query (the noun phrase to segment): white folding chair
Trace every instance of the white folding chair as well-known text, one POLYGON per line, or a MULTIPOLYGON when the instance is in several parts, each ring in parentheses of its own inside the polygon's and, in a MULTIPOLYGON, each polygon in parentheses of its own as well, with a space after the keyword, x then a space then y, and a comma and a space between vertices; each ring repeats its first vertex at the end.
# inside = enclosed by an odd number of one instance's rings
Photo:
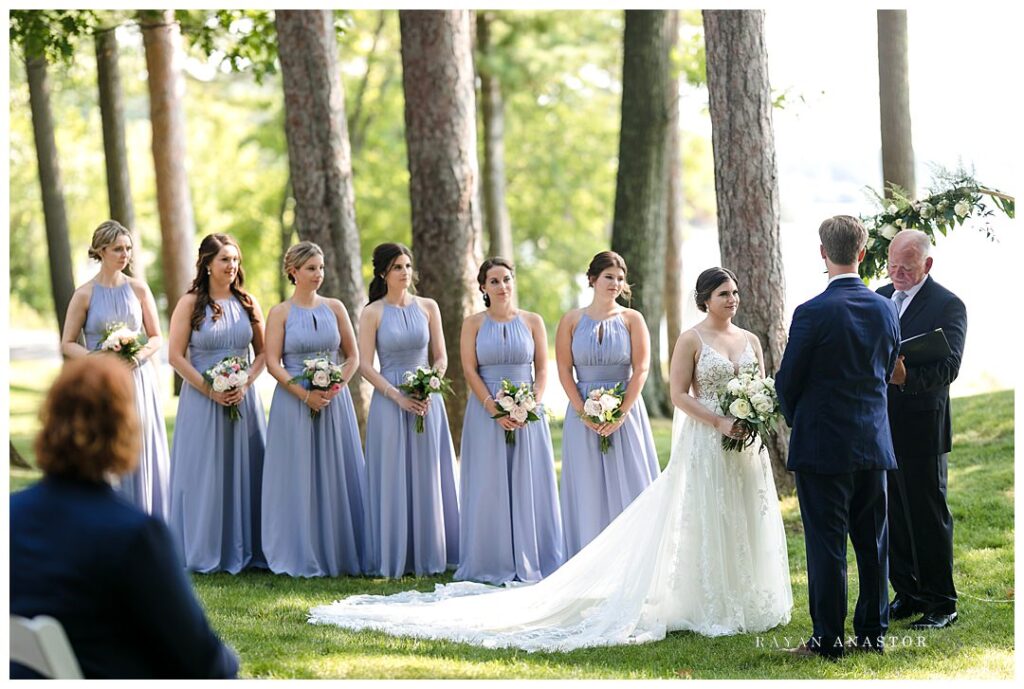
POLYGON ((43 615, 30 619, 14 615, 10 615, 10 660, 21 664, 49 678, 56 679, 82 679, 82 673, 67 636, 59 622, 51 617, 43 615))

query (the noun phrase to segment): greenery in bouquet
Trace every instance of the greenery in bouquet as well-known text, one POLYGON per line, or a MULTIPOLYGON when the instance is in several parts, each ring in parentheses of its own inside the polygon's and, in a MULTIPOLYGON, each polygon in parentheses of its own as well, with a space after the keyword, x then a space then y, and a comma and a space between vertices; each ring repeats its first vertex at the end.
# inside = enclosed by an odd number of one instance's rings
MULTIPOLYGON (((406 371, 403 376, 403 382, 397 387, 411 397, 418 400, 427 400, 431 394, 440 394, 447 397, 453 393, 450 380, 444 377, 436 368, 419 366, 415 371, 406 371)), ((415 429, 417 433, 424 433, 424 420, 423 416, 417 416, 415 429)))
POLYGON ((110 324, 105 328, 102 339, 98 347, 98 351, 114 353, 131 363, 138 363, 134 356, 144 347, 141 335, 122 322, 115 322, 110 324))
MULTIPOLYGON (((333 392, 339 390, 343 381, 343 365, 332 362, 328 355, 323 354, 316 357, 303 360, 303 371, 288 381, 293 384, 306 382, 308 389, 333 392)), ((316 419, 319 415, 320 409, 310 409, 310 417, 316 419)))
POLYGON ((753 444, 757 438, 764 447, 765 438, 775 433, 780 419, 780 409, 773 378, 761 376, 758 363, 752 363, 741 367, 738 374, 727 382, 723 391, 720 395, 720 408, 722 413, 737 418, 737 424, 746 432, 743 438, 722 437, 722 449, 730 451, 739 451, 753 444))
MULTIPOLYGON (((204 372, 204 378, 211 386, 214 391, 219 393, 231 391, 243 387, 248 381, 248 369, 249 365, 247 360, 238 356, 230 356, 223 359, 215 365, 204 372)), ((233 421, 239 420, 242 415, 238 405, 228 405, 228 417, 233 421)))
MULTIPOLYGON (((584 402, 583 412, 580 416, 596 424, 614 423, 624 415, 621 407, 625 393, 625 389, 621 383, 617 383, 613 388, 597 388, 589 392, 584 402)), ((609 436, 600 436, 600 450, 603 455, 610 449, 612 442, 609 436)))
MULTIPOLYGON (((509 416, 515 421, 522 424, 540 420, 540 414, 544 413, 537 403, 531 385, 524 383, 517 386, 507 379, 503 379, 494 399, 499 411, 491 417, 495 419, 509 416)), ((507 445, 515 445, 515 431, 505 429, 505 440, 507 445)))

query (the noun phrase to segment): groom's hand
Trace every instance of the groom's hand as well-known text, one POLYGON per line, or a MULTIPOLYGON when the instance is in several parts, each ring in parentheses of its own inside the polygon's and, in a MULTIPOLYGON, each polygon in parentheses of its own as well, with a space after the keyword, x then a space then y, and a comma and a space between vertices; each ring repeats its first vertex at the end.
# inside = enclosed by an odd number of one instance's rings
POLYGON ((904 363, 904 356, 900 355, 894 368, 893 373, 889 381, 889 384, 894 385, 903 385, 906 381, 906 376, 907 372, 904 363))

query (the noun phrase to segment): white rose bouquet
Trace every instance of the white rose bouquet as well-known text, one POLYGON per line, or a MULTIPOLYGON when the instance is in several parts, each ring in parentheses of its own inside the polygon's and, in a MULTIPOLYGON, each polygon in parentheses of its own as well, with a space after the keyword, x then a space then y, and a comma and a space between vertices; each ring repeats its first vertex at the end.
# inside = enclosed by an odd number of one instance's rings
MULTIPOLYGON (((427 400, 430 394, 440 394, 444 396, 452 394, 452 389, 450 380, 444 377, 437 369, 420 366, 413 372, 407 370, 403 376, 403 382, 397 387, 402 391, 417 400, 427 400)), ((417 415, 415 429, 417 433, 424 433, 424 417, 417 415)))
MULTIPOLYGON (((328 355, 324 354, 311 359, 305 359, 303 363, 304 367, 302 372, 290 380, 289 383, 299 383, 307 380, 310 389, 335 392, 340 389, 343 379, 343 366, 332 362, 328 355)), ((316 419, 321 411, 317 409, 310 409, 310 417, 316 419)))
MULTIPOLYGON (((625 391, 622 383, 617 383, 612 389, 598 388, 591 391, 584 402, 584 409, 581 417, 585 418, 596 424, 610 423, 619 420, 623 415, 621 408, 625 391)), ((606 436, 600 436, 600 450, 604 455, 611 446, 611 439, 606 436)))
MULTIPOLYGON (((204 377, 210 384, 215 392, 225 392, 237 389, 245 385, 249 378, 248 370, 249 364, 243 357, 231 356, 225 358, 204 373, 204 377)), ((234 421, 239 420, 242 416, 238 405, 229 405, 228 410, 229 418, 234 421)))
POLYGON ((130 362, 136 361, 135 356, 143 347, 141 334, 134 331, 122 322, 115 322, 108 325, 104 331, 103 338, 98 347, 98 351, 115 353, 130 362))
POLYGON ((720 396, 721 411, 736 418, 740 427, 748 432, 744 439, 722 436, 722 448, 726 450, 737 451, 749 446, 758 438, 763 446, 765 437, 773 434, 779 422, 780 410, 773 379, 769 377, 762 377, 757 362, 742 367, 738 375, 727 382, 720 396))
MULTIPOLYGON (((509 416, 518 423, 526 423, 540 420, 540 414, 544 413, 537 403, 531 386, 526 383, 517 386, 507 379, 502 379, 500 388, 496 393, 494 399, 499 411, 491 417, 495 419, 509 416)), ((505 430, 505 440, 507 445, 515 445, 515 431, 505 430)))

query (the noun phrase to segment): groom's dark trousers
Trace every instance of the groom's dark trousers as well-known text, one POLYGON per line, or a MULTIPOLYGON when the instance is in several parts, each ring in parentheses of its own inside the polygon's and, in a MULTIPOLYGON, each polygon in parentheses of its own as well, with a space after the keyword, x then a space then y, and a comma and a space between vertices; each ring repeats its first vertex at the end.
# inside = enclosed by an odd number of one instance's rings
POLYGON ((794 312, 789 339, 775 383, 784 416, 792 429, 787 468, 794 471, 804 530, 807 559, 810 610, 814 632, 807 645, 823 655, 842 656, 847 605, 846 546, 848 536, 855 549, 860 585, 853 623, 857 640, 874 644, 888 630, 888 548, 886 492, 886 471, 896 467, 887 413, 887 384, 898 358, 900 331, 895 305, 866 287, 857 277, 834 279, 823 293, 798 307, 794 312))

